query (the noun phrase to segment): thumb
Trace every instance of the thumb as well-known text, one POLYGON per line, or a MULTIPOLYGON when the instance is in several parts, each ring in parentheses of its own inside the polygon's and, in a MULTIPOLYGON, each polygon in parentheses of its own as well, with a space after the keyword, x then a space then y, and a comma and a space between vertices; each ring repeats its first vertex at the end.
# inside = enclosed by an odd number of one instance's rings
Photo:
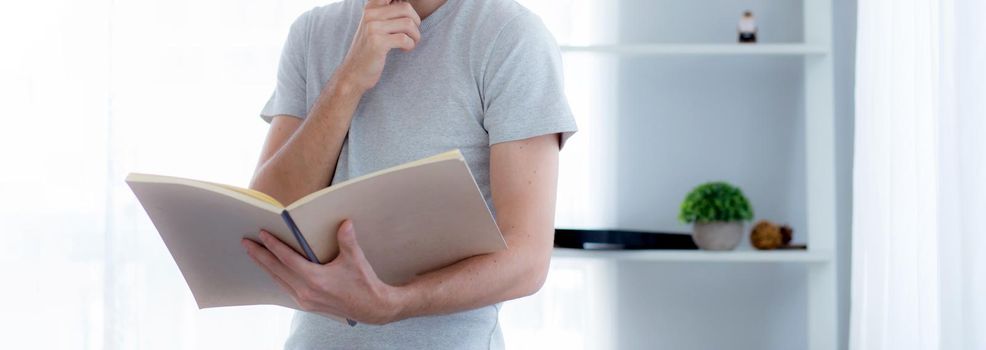
POLYGON ((346 219, 340 226, 337 232, 337 239, 341 254, 362 257, 362 251, 358 244, 355 235, 355 230, 351 220, 346 219))
POLYGON ((366 8, 379 7, 385 6, 390 4, 393 0, 369 0, 366 5, 366 8))

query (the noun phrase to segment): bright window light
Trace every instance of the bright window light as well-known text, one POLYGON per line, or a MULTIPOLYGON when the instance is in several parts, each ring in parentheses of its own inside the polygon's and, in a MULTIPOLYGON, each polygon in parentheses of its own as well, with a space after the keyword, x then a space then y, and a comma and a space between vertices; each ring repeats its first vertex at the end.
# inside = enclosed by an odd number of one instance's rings
MULTIPOLYGON (((268 126, 257 115, 273 89, 280 49, 292 21, 302 12, 327 1, 222 0, 218 1, 164 0, 43 0, 6 2, 0 5, 0 38, 5 48, 0 58, 0 92, 6 117, 0 132, 0 143, 5 165, 0 174, 0 220, 5 244, 0 244, 0 274, 6 282, 0 290, 0 320, 4 348, 81 349, 181 349, 214 348, 268 349, 281 347, 289 331, 292 310, 266 306, 198 310, 174 262, 147 217, 123 181, 128 172, 159 173, 241 185, 247 185, 268 126)), ((616 61, 598 57, 566 55, 567 92, 581 130, 563 150, 557 218, 561 227, 607 226, 615 221, 612 195, 614 139, 616 61)), ((599 292, 600 269, 589 264, 555 260, 547 285, 533 297, 505 304, 501 319, 510 349, 535 348, 563 344, 572 349, 594 347, 606 334, 593 334, 588 325, 602 307, 579 302, 599 292)), ((541 15, 562 44, 578 44, 611 41, 616 2, 583 0, 557 1, 522 1, 541 15)))

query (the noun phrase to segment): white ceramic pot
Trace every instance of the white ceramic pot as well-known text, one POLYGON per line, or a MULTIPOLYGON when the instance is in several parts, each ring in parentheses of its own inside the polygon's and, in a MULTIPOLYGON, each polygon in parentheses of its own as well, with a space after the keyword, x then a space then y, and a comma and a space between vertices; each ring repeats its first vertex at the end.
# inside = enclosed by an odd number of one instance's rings
POLYGON ((727 251, 735 249, 740 242, 743 236, 743 225, 742 221, 732 221, 728 222, 718 221, 712 222, 697 222, 693 224, 693 240, 700 249, 707 250, 727 251))

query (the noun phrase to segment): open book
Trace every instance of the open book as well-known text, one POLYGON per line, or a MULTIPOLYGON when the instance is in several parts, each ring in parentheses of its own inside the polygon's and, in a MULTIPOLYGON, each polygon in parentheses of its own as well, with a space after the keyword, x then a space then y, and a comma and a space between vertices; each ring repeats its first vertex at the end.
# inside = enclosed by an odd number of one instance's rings
POLYGON ((269 304, 301 309, 260 267, 253 263, 239 243, 244 236, 258 241, 259 230, 266 229, 312 262, 327 263, 337 256, 338 248, 335 234, 342 221, 347 218, 353 220, 357 239, 373 269, 382 281, 393 285, 403 283, 417 274, 435 270, 469 257, 505 249, 506 245, 486 203, 460 152, 455 150, 342 182, 308 195, 286 206, 266 194, 239 187, 173 177, 131 173, 126 180, 151 219, 177 264, 200 308, 243 305, 269 304))

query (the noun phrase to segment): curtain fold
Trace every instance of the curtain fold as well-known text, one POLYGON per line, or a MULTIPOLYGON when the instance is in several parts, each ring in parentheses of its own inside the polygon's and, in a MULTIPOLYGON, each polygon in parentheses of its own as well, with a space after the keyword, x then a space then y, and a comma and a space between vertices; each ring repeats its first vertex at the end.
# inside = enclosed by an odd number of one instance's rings
POLYGON ((986 45, 986 8, 980 0, 935 0, 921 1, 859 0, 856 79, 856 108, 850 349, 985 349, 983 331, 986 327, 986 309, 978 296, 986 295, 986 260, 981 257, 986 251, 986 227, 976 220, 986 212, 986 111, 983 107, 986 96, 984 68, 986 45))

